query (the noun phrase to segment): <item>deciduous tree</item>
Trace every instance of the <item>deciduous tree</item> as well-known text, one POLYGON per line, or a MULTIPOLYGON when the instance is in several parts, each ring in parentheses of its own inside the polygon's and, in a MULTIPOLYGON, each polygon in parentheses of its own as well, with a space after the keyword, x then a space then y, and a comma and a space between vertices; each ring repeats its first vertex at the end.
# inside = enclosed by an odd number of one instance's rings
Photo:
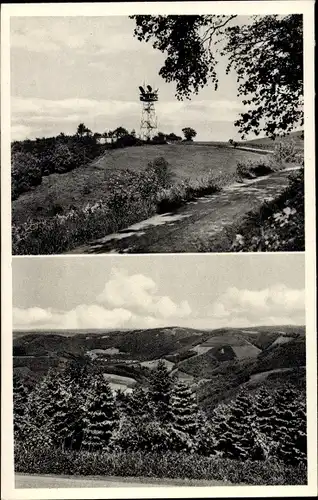
POLYGON ((182 129, 182 131, 184 135, 186 141, 192 141, 193 139, 197 134, 197 133, 193 128, 189 127, 186 127, 182 129))
POLYGON ((235 123, 243 137, 250 132, 257 134, 261 132, 273 138, 278 134, 284 134, 303 124, 303 23, 302 14, 253 16, 246 22, 242 23, 236 15, 225 16, 211 15, 185 15, 159 16, 139 15, 131 16, 136 22, 134 34, 140 41, 151 42, 154 48, 165 54, 165 61, 159 73, 167 82, 176 82, 176 95, 178 99, 189 98, 211 82, 217 90, 219 79, 216 67, 220 57, 226 57, 228 62, 227 71, 235 70, 237 76, 238 94, 246 108, 235 123))

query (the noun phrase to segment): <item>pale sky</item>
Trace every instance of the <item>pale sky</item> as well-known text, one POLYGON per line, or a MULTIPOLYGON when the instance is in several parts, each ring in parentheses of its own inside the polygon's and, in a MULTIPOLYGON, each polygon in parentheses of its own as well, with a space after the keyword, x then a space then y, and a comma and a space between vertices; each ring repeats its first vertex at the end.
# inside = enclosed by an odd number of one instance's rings
MULTIPOLYGON (((159 130, 165 132, 174 132, 181 136, 182 127, 191 126, 198 132, 197 140, 219 140, 240 139, 233 124, 243 107, 237 96, 236 74, 225 75, 226 60, 222 60, 219 65, 219 88, 216 92, 211 84, 189 101, 179 102, 175 97, 175 83, 166 83, 158 74, 164 60, 164 54, 152 48, 150 43, 140 42, 133 37, 134 21, 125 16, 87 17, 73 17, 11 17, 11 80, 12 140, 56 135, 62 132, 69 134, 75 133, 78 124, 82 122, 95 132, 103 132, 121 125, 130 130, 134 128, 139 134, 141 108, 137 87, 145 82, 159 89, 159 101, 156 105, 159 130)), ((245 22, 247 18, 241 16, 236 22, 245 22)))
POLYGON ((13 258, 13 325, 15 329, 112 328, 149 328, 159 326, 184 326, 198 328, 238 327, 264 325, 305 324, 304 254, 212 255, 160 255, 126 256, 62 257, 28 258, 13 258))

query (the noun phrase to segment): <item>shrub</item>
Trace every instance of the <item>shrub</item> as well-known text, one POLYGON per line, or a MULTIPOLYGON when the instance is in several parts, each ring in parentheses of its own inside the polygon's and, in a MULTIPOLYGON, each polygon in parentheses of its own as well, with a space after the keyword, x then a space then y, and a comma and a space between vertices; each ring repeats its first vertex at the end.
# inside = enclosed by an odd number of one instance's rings
POLYGON ((127 147, 134 146, 137 144, 138 140, 135 136, 130 134, 126 134, 118 138, 116 142, 115 143, 117 147, 127 147))
POLYGON ((76 167, 76 163, 74 162, 74 158, 68 146, 64 144, 58 144, 55 148, 52 154, 52 158, 51 160, 55 168, 55 173, 64 173, 70 171, 76 167))
POLYGON ((137 173, 127 170, 113 176, 109 181, 109 187, 110 193, 105 200, 100 200, 93 204, 88 204, 82 209, 73 209, 62 215, 59 205, 54 207, 55 213, 52 218, 35 221, 30 220, 21 225, 12 225, 12 250, 14 255, 51 254, 61 253, 99 237, 112 233, 155 214, 171 210, 196 197, 216 192, 220 189, 211 173, 197 181, 188 181, 169 187, 171 176, 167 162, 162 158, 157 158, 143 172, 137 173))
POLYGON ((97 143, 94 137, 86 136, 79 138, 76 136, 57 136, 59 137, 37 139, 34 141, 29 140, 12 143, 12 199, 16 199, 21 193, 28 191, 34 186, 41 184, 42 176, 49 175, 55 173, 64 173, 87 163, 97 157, 104 151, 105 147, 97 143))
POLYGON ((280 165, 287 163, 296 163, 302 165, 304 157, 302 152, 298 149, 294 140, 283 141, 279 142, 275 147, 273 155, 273 159, 280 165))
POLYGON ((275 171, 275 167, 273 166, 272 162, 267 159, 262 158, 257 160, 239 161, 237 164, 237 173, 240 178, 245 178, 252 179, 260 176, 264 176, 269 174, 275 171))
POLYGON ((302 168, 298 173, 290 176, 289 185, 277 198, 270 202, 265 202, 258 212, 252 212, 247 215, 240 227, 236 229, 236 235, 231 247, 230 251, 303 251, 305 242, 304 239, 304 171, 302 168))
POLYGON ((160 132, 155 136, 153 137, 152 142, 154 144, 166 144, 167 142, 165 134, 164 134, 161 132, 160 132))
POLYGON ((30 153, 26 153, 21 151, 16 151, 18 152, 13 152, 11 162, 12 160, 11 179, 12 199, 16 199, 21 193, 28 191, 34 186, 41 184, 42 180, 40 164, 38 159, 30 153))
POLYGON ((215 193, 220 191, 220 187, 212 172, 196 180, 186 180, 161 190, 158 194, 157 199, 157 213, 166 213, 181 206, 185 203, 199 197, 215 193))
POLYGON ((162 157, 158 157, 153 160, 153 162, 149 162, 146 170, 146 174, 153 175, 157 180, 158 185, 159 183, 160 188, 165 188, 171 185, 172 175, 170 167, 168 162, 162 157))

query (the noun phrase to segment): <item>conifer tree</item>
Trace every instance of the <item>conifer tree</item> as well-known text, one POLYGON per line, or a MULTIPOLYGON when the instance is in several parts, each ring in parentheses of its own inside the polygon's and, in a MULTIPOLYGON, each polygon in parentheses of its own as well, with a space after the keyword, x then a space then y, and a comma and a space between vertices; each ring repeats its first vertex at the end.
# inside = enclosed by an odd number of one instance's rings
POLYGON ((146 390, 141 386, 136 386, 131 393, 127 402, 127 412, 132 418, 137 419, 145 420, 154 417, 154 409, 152 403, 146 390))
POLYGON ((196 437, 196 452, 201 455, 207 456, 216 455, 216 450, 217 442, 215 436, 213 428, 213 422, 207 419, 206 415, 201 411, 199 411, 197 419, 197 427, 198 429, 196 437))
POLYGON ((272 394, 264 387, 259 390, 254 399, 255 419, 252 423, 257 442, 258 442, 262 450, 265 459, 275 456, 277 452, 277 443, 274 436, 275 430, 277 426, 277 415, 272 394))
POLYGON ((276 412, 275 419, 276 423, 273 434, 277 444, 277 457, 288 464, 295 465, 306 462, 307 451, 306 422, 306 404, 304 398, 294 389, 287 388, 276 391, 274 400, 276 412))
POLYGON ((165 365, 161 359, 156 368, 152 370, 149 383, 149 395, 150 399, 154 406, 154 410, 155 416, 160 422, 167 422, 171 421, 170 402, 172 388, 173 382, 165 365))
POLYGON ((134 451, 139 450, 141 447, 140 443, 141 439, 140 430, 137 426, 135 421, 130 417, 125 414, 122 414, 117 427, 115 429, 110 438, 108 446, 111 451, 116 451, 121 450, 128 451, 126 450, 134 451))
POLYGON ((14 436, 16 440, 22 440, 25 436, 27 424, 28 415, 27 414, 27 410, 29 391, 18 376, 14 375, 13 380, 13 406, 14 428, 14 436))
POLYGON ((116 413, 114 397, 109 384, 101 374, 92 381, 85 405, 84 434, 82 446, 89 451, 94 451, 99 450, 107 446, 109 442, 116 425, 116 413))
POLYGON ((261 454, 253 429, 252 422, 255 417, 251 398, 242 392, 230 406, 231 411, 229 416, 221 419, 216 425, 215 433, 217 440, 217 444, 216 448, 224 457, 229 458, 242 460, 259 458, 261 454))
POLYGON ((189 451, 194 449, 195 445, 195 438, 198 428, 198 408, 196 402, 196 398, 190 387, 181 382, 177 382, 173 388, 170 401, 171 423, 171 437, 174 443, 173 447, 178 451, 182 449, 189 451))
POLYGON ((56 388, 59 383, 59 375, 50 370, 36 385, 30 393, 28 398, 26 414, 27 424, 26 428, 25 443, 29 446, 34 445, 38 447, 49 447, 53 445, 53 439, 54 431, 52 423, 52 419, 56 411, 56 402, 54 396, 56 388))
POLYGON ((28 415, 31 422, 36 428, 40 428, 44 427, 49 428, 52 418, 56 410, 54 395, 56 388, 59 383, 59 375, 52 370, 50 370, 36 385, 30 394, 28 401, 28 415))
POLYGON ((53 441, 56 446, 61 446, 67 448, 79 448, 81 443, 84 423, 83 404, 83 395, 80 387, 75 381, 61 375, 53 396, 55 400, 55 412, 52 418, 52 435, 53 441))
POLYGON ((115 401, 117 412, 121 415, 125 415, 129 412, 128 411, 130 399, 130 394, 125 393, 125 392, 120 389, 118 389, 115 393, 115 401))

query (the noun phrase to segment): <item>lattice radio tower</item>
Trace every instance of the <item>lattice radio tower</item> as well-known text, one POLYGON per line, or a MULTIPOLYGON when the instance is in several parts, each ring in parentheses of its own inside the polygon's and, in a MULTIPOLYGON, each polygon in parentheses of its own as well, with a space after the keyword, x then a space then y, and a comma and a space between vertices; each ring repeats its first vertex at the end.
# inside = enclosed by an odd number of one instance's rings
POLYGON ((151 86, 147 85, 146 89, 139 85, 140 95, 140 100, 142 104, 142 110, 140 126, 140 133, 141 139, 146 140, 151 140, 157 132, 157 118, 154 103, 158 101, 158 90, 153 90, 151 86))

